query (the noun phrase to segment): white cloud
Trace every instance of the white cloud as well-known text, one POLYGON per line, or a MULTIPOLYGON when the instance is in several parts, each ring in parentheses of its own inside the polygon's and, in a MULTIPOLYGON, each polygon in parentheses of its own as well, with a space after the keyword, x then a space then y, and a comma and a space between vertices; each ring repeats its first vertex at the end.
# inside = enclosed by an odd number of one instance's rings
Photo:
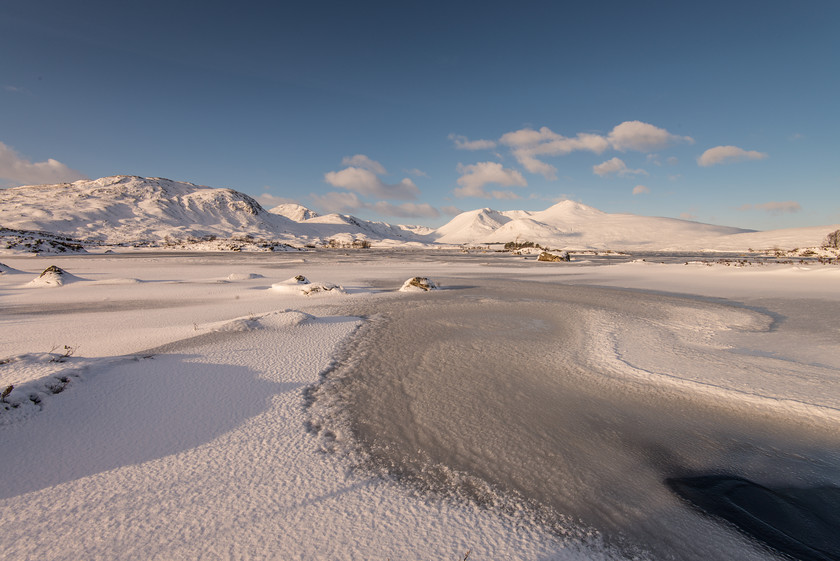
POLYGON ((757 210, 764 211, 775 215, 785 213, 794 213, 801 210, 801 205, 795 201, 788 201, 778 202, 772 201, 770 202, 755 204, 745 204, 738 208, 742 211, 757 210))
POLYGON ((69 182, 88 178, 83 174, 70 168, 58 161, 51 158, 43 162, 32 163, 22 157, 13 149, 0 141, 0 179, 2 179, 21 184, 43 184, 69 182))
POLYGON ((766 158, 768 154, 755 151, 748 151, 738 147, 729 145, 712 147, 707 150, 697 159, 698 165, 705 167, 725 163, 729 163, 748 160, 758 160, 766 158))
POLYGON ((613 158, 597 165, 593 166, 593 173, 602 177, 611 174, 616 174, 620 176, 629 175, 639 175, 637 174, 647 175, 647 171, 640 169, 632 169, 628 168, 624 161, 614 156, 613 158))
POLYGON ((360 168, 370 171, 378 175, 384 175, 387 173, 384 167, 379 162, 372 160, 366 156, 361 154, 358 154, 351 157, 344 157, 342 160, 342 165, 360 168))
POLYGON ((321 210, 328 213, 351 213, 360 210, 370 210, 384 215, 400 217, 415 217, 434 218, 440 215, 439 211, 427 203, 406 203, 395 205, 386 201, 380 201, 373 203, 362 201, 355 193, 335 192, 330 192, 323 195, 310 194, 310 197, 321 210))
POLYGON ((454 190, 454 195, 461 198, 466 197, 493 198, 502 199, 519 198, 516 194, 509 191, 495 191, 488 193, 484 190, 484 186, 491 183, 503 186, 516 186, 523 187, 527 186, 527 182, 520 172, 504 167, 500 163, 492 162, 480 162, 475 164, 467 165, 458 164, 457 170, 461 175, 456 182, 461 186, 454 190))
POLYGON ((679 217, 685 220, 694 220, 699 217, 696 215, 689 212, 682 212, 679 217))
POLYGON ((607 136, 607 140, 614 149, 622 152, 628 150, 643 152, 649 152, 661 149, 678 142, 684 142, 693 143, 694 141, 691 137, 674 135, 664 129, 637 120, 635 121, 626 121, 616 126, 607 136))
MULTIPOLYGON (((325 174, 325 181, 331 185, 353 191, 363 195, 386 199, 415 199, 420 191, 410 178, 406 178, 395 184, 386 184, 378 177, 376 172, 362 167, 348 167, 338 172, 329 172, 325 174)), ((372 167, 378 167, 384 171, 381 165, 358 154, 350 159, 372 167), (359 158, 365 158, 366 162, 359 158)))
POLYGON ((323 195, 310 194, 310 198, 314 201, 315 206, 325 213, 346 213, 353 212, 364 207, 364 204, 355 193, 339 192, 330 192, 323 195))
POLYGON ((565 155, 575 151, 588 151, 600 154, 610 146, 607 140, 600 135, 587 133, 579 133, 574 137, 566 137, 554 132, 547 127, 542 127, 538 130, 526 128, 504 134, 500 139, 501 143, 510 147, 515 158, 529 173, 540 174, 549 179, 556 179, 556 168, 540 160, 536 156, 554 156, 565 155))
POLYGON ((470 140, 466 137, 462 135, 458 135, 451 133, 447 137, 453 141, 456 149, 475 151, 476 150, 492 149, 496 147, 496 142, 491 140, 470 140))
POLYGON ((254 198, 265 208, 269 209, 277 206, 281 204, 287 204, 291 203, 298 204, 298 201, 293 199, 282 197, 276 196, 269 193, 264 193, 254 198))
POLYGON ((638 185, 633 188, 632 193, 633 195, 646 194, 650 193, 650 189, 647 187, 643 185, 638 185))

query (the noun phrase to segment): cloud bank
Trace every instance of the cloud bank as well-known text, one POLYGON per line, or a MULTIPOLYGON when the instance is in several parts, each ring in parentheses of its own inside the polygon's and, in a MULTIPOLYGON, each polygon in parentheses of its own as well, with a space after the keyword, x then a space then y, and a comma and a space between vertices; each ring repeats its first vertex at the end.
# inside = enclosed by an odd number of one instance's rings
POLYGON ((352 213, 361 210, 369 210, 381 214, 389 216, 412 218, 437 218, 441 213, 429 204, 423 203, 404 203, 396 205, 386 201, 370 202, 363 201, 353 192, 330 192, 323 195, 311 194, 310 197, 323 213, 352 213))
POLYGON ((541 175, 550 180, 557 179, 557 169, 540 158, 566 155, 576 151, 585 151, 600 154, 610 148, 622 152, 626 151, 653 152, 681 142, 694 143, 692 137, 675 135, 664 129, 639 121, 625 121, 613 128, 606 136, 592 133, 580 132, 571 138, 557 133, 545 126, 537 130, 526 128, 506 133, 498 141, 503 145, 508 146, 519 164, 528 172, 541 175))
POLYGON ((343 165, 350 166, 336 172, 329 172, 325 174, 325 181, 331 185, 368 196, 389 199, 411 200, 417 198, 419 190, 411 179, 406 178, 395 184, 388 184, 382 181, 378 176, 386 173, 384 166, 364 155, 359 154, 351 157, 345 157, 342 161, 343 165))
POLYGON ((33 163, 25 159, 9 146, 0 141, 0 178, 14 183, 25 184, 44 184, 70 182, 88 178, 83 174, 70 168, 64 164, 51 158, 43 162, 33 163))
POLYGON ((771 201, 770 202, 755 204, 746 204, 741 206, 738 210, 744 211, 757 210, 764 211, 776 215, 786 213, 793 213, 801 211, 801 205, 795 201, 785 201, 781 202, 771 201))

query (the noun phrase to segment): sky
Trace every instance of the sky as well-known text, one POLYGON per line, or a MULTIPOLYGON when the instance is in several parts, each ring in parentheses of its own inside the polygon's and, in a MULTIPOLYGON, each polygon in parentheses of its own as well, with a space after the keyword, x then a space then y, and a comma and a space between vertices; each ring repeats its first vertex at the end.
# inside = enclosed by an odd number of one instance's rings
POLYGON ((479 208, 541 210, 568 198, 605 211, 687 219, 761 230, 840 223, 840 3, 835 0, 690 2, 659 1, 445 2, 284 2, 3 0, 0 4, 0 187, 60 182, 122 174, 158 177, 238 190, 257 198, 266 208, 293 201, 323 213, 336 212, 395 223, 440 226, 461 211, 479 208))

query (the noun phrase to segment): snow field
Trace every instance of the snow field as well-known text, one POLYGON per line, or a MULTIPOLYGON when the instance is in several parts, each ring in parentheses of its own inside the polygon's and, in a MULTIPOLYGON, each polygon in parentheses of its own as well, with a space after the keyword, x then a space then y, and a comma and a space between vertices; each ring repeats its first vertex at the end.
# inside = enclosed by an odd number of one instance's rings
POLYGON ((71 332, 82 356, 69 358, 62 368, 85 365, 84 376, 44 402, 40 410, 0 429, 5 451, 1 458, 0 553, 9 559, 200 559, 335 559, 458 558, 472 548, 471 559, 580 559, 573 548, 564 547, 546 532, 472 505, 417 496, 389 481, 351 472, 341 458, 322 453, 318 440, 306 432, 303 388, 318 382, 320 373, 330 366, 335 349, 361 325, 357 318, 321 314, 318 299, 276 295, 263 289, 278 272, 261 269, 262 278, 247 278, 248 288, 207 280, 230 277, 229 267, 183 261, 138 259, 113 262, 70 260, 60 265, 91 279, 104 270, 142 278, 144 283, 128 286, 75 283, 56 290, 20 290, 18 281, 2 284, 2 298, 22 307, 23 314, 4 318, 4 353, 32 343, 31 334, 54 338, 71 332), (310 312, 282 309, 290 302, 310 312), (255 312, 241 317, 242 305, 253 307, 255 312))

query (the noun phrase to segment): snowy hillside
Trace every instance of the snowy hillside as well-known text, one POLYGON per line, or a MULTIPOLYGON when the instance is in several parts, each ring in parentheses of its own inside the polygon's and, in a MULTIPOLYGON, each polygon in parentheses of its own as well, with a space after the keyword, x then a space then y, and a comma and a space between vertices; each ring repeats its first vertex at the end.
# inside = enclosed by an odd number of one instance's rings
POLYGON ((292 221, 282 216, 268 213, 251 197, 230 189, 217 189, 159 178, 143 178, 131 176, 113 176, 90 181, 84 180, 72 183, 20 187, 0 190, 0 224, 8 228, 54 232, 81 240, 98 240, 110 244, 143 242, 154 243, 169 239, 178 240, 211 236, 229 237, 249 235, 277 239, 293 239, 292 221))

